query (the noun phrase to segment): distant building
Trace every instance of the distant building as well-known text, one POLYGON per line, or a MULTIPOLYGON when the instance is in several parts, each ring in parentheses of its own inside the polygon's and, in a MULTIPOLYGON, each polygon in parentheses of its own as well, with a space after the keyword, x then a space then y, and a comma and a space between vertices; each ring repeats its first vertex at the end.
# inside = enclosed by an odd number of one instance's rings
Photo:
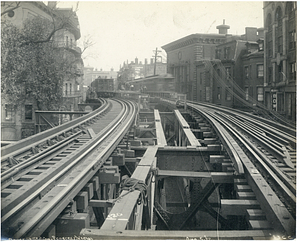
POLYGON ((268 108, 276 111, 288 118, 296 121, 296 80, 297 64, 296 60, 297 30, 297 1, 290 2, 276 1, 265 1, 263 6, 264 16, 265 39, 264 46, 265 44, 264 64, 265 68, 264 72, 265 76, 264 81, 265 103, 268 108))
POLYGON ((117 78, 118 73, 116 70, 115 72, 113 68, 112 67, 110 71, 103 71, 102 69, 98 70, 92 67, 84 67, 84 85, 86 86, 90 86, 91 82, 92 82, 99 77, 102 78, 118 79, 117 78))
POLYGON ((135 61, 131 61, 131 63, 125 63, 124 61, 123 66, 120 66, 120 69, 118 73, 118 78, 119 88, 121 89, 126 87, 125 83, 137 79, 155 75, 163 75, 167 74, 167 63, 163 63, 158 57, 156 63, 152 57, 150 60, 150 64, 146 58, 144 64, 140 61, 139 63, 138 58, 135 58, 135 61))
MULTIPOLYGON (((2 2, 1 13, 5 13, 1 17, 1 21, 7 21, 20 28, 22 27, 25 20, 38 16, 42 17, 51 21, 59 16, 59 17, 63 16, 67 20, 65 28, 58 31, 53 35, 53 43, 59 48, 66 53, 66 56, 71 57, 74 62, 73 68, 74 72, 73 78, 63 81, 63 106, 61 106, 60 110, 77 110, 77 104, 82 101, 83 85, 83 62, 81 58, 81 49, 77 46, 76 42, 80 37, 80 33, 79 22, 75 12, 70 9, 60 9, 56 8, 56 2, 52 1, 47 5, 42 2, 2 2)), ((6 101, 2 99, 1 107, 2 111, 1 124, 1 140, 10 141, 16 141, 34 134, 37 132, 35 125, 35 111, 37 107, 35 100, 26 100, 23 107, 13 107, 12 105, 6 104, 6 101)))

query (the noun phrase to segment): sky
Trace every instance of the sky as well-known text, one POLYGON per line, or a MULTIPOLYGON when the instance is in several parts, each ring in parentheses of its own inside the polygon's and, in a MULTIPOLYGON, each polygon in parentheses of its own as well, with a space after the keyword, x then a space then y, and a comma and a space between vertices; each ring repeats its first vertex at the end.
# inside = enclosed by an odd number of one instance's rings
MULTIPOLYGON (((227 33, 241 35, 245 33, 245 27, 263 27, 263 2, 259 1, 234 1, 230 2, 222 1, 124 1, 79 1, 78 4, 77 14, 79 19, 81 34, 81 38, 78 42, 79 47, 83 40, 89 39, 95 44, 88 48, 83 54, 83 60, 85 65, 99 69, 108 70, 112 68, 117 72, 124 61, 130 62, 137 58, 144 63, 145 59, 153 58, 155 49, 159 48, 164 59, 166 58, 166 54, 160 47, 164 45, 191 34, 198 33, 218 33, 216 26, 221 25, 225 18, 225 24, 231 26, 227 33)), ((76 8, 76 2, 68 1, 63 2, 58 2, 58 8, 71 7, 76 8)))

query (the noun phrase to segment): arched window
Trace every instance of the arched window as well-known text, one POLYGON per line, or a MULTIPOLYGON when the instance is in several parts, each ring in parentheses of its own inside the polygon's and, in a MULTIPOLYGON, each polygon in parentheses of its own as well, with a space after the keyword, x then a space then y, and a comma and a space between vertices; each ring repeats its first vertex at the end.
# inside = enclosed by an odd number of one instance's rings
POLYGON ((267 49, 268 57, 272 57, 273 54, 272 49, 272 22, 271 14, 268 14, 266 23, 268 32, 267 33, 267 41, 268 47, 267 49))
POLYGON ((295 49, 296 47, 296 21, 295 16, 296 2, 287 2, 286 11, 287 11, 288 21, 288 37, 289 49, 295 49))
POLYGON ((283 50, 283 41, 282 24, 282 11, 280 7, 279 6, 276 10, 275 15, 275 20, 277 24, 275 32, 275 36, 277 52, 282 54, 283 50))
POLYGON ((288 63, 288 76, 289 80, 296 81, 296 65, 297 67, 296 60, 296 50, 297 34, 296 29, 297 31, 296 24, 296 18, 295 14, 296 8, 296 2, 287 2, 286 5, 286 13, 288 18, 287 29, 288 53, 289 51, 291 56, 295 57, 290 59, 288 63))

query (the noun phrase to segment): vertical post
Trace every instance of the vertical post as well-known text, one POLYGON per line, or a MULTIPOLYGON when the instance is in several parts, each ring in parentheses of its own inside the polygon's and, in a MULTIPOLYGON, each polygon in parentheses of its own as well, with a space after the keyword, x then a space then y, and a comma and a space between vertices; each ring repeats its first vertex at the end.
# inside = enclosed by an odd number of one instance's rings
POLYGON ((157 53, 157 49, 156 47, 155 53, 154 66, 154 75, 156 75, 156 63, 157 53))

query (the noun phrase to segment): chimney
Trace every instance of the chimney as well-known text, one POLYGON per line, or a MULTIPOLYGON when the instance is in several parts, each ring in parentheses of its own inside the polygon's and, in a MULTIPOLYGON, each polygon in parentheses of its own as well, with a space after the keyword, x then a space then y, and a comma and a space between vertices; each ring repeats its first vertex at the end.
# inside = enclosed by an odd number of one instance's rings
POLYGON ((249 41, 256 41, 258 39, 257 34, 257 28, 255 27, 246 27, 245 30, 246 40, 249 41))
POLYGON ((136 66, 138 63, 138 58, 136 56, 135 61, 136 66))
POLYGON ((145 59, 145 65, 147 65, 148 64, 147 59, 146 57, 145 59))
POLYGON ((55 9, 57 4, 57 1, 48 1, 48 7, 51 9, 55 9))
POLYGON ((257 30, 258 34, 258 38, 264 38, 264 28, 262 27, 263 28, 258 28, 257 30))
POLYGON ((219 34, 227 34, 228 29, 230 29, 230 26, 229 25, 225 25, 225 19, 223 19, 223 24, 222 25, 218 25, 216 28, 219 30, 219 34))

